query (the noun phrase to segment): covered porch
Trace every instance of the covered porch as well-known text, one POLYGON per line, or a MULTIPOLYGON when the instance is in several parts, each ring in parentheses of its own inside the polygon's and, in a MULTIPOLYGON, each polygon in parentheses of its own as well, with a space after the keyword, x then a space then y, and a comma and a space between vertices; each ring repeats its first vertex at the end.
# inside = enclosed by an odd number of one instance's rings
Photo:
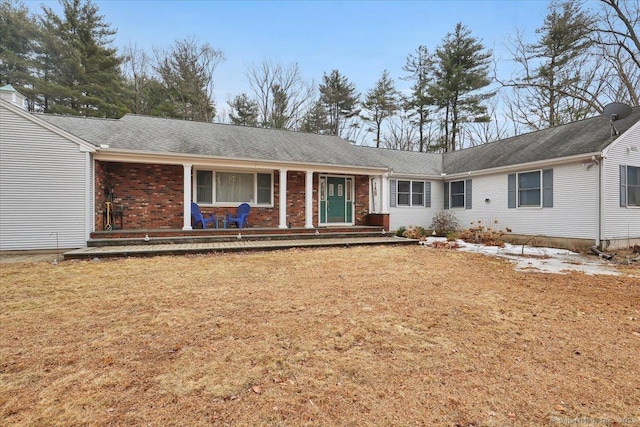
POLYGON ((333 227, 358 227, 375 226, 388 232, 388 177, 385 170, 373 170, 360 168, 304 167, 289 165, 285 167, 271 163, 217 161, 179 162, 156 158, 153 162, 130 159, 101 158, 94 162, 95 175, 94 190, 95 199, 94 228, 91 239, 102 232, 115 236, 145 232, 158 236, 177 232, 210 233, 219 236, 237 233, 237 229, 224 229, 230 225, 223 219, 229 214, 234 215, 239 203, 248 203, 251 207, 245 234, 249 231, 268 230, 270 235, 275 230, 321 230, 333 227), (191 213, 191 202, 197 203, 205 216, 219 218, 202 231, 200 223, 194 223, 191 213))

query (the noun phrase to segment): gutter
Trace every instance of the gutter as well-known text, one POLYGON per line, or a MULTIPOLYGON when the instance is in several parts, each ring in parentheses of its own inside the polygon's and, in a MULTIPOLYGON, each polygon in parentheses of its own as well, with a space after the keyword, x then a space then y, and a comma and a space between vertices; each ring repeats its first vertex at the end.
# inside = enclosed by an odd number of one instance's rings
POLYGON ((351 165, 335 165, 320 163, 268 160, 262 160, 251 158, 243 158, 201 155, 185 155, 176 153, 156 152, 142 152, 134 150, 111 149, 106 145, 102 145, 93 157, 97 160, 106 161, 137 162, 179 165, 186 163, 197 165, 206 165, 218 162, 225 162, 226 166, 252 168, 279 169, 286 168, 293 170, 320 169, 330 171, 357 171, 362 174, 381 175, 388 171, 388 168, 351 165))
POLYGON ((479 170, 472 170, 464 172, 459 172, 451 174, 445 174, 445 179, 452 179, 466 177, 470 175, 477 176, 487 175, 499 173, 512 172, 523 170, 525 168, 532 168, 532 169, 565 164, 585 160, 591 161, 595 156, 596 159, 604 157, 602 152, 592 152, 571 156, 530 162, 479 170))

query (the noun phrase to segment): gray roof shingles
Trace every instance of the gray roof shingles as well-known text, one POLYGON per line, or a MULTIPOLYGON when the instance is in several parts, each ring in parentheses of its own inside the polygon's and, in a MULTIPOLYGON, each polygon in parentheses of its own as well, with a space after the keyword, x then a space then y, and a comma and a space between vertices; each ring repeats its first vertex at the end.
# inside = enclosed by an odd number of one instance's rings
MULTIPOLYGON (((451 174, 522 164, 601 151, 612 142, 609 120, 602 116, 587 119, 556 127, 513 137, 475 147, 444 154, 422 153, 357 146, 337 137, 298 132, 198 122, 126 114, 122 119, 104 119, 38 114, 40 118, 96 146, 107 144, 111 148, 147 152, 273 161, 277 162, 385 169, 393 169, 394 173, 400 175, 439 176, 442 171, 451 174)), ((629 117, 615 122, 615 126, 621 134, 640 120, 640 107, 635 107, 629 117)))
POLYGON ((369 157, 364 160, 360 150, 348 142, 337 137, 298 132, 198 122, 133 115, 126 115, 119 120, 46 115, 42 113, 39 117, 95 145, 106 144, 111 148, 144 152, 167 153, 242 159, 249 159, 297 163, 380 168, 387 168, 384 164, 369 157))
MULTIPOLYGON (((547 129, 529 133, 466 149, 448 153, 444 157, 444 169, 447 174, 461 173, 515 165, 591 153, 600 152, 612 142, 610 120, 602 116, 598 116, 547 129)), ((640 107, 635 107, 630 116, 614 123, 615 127, 621 135, 633 125, 640 120, 640 107)))

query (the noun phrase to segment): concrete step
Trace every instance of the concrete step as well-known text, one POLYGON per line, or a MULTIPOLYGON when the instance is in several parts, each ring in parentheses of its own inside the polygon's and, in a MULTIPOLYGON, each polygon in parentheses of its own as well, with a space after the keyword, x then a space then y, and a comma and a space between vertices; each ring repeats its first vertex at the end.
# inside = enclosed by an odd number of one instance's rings
POLYGON ((373 237, 325 237, 298 239, 258 239, 252 240, 243 238, 230 241, 174 243, 140 244, 126 244, 88 247, 63 253, 64 259, 88 259, 114 257, 133 257, 196 254, 222 252, 260 251, 279 250, 297 247, 333 247, 340 246, 345 247, 365 245, 413 245, 417 244, 417 240, 402 238, 391 235, 373 237))
POLYGON ((352 232, 348 231, 334 232, 302 233, 274 234, 256 234, 249 231, 245 232, 240 230, 233 234, 207 235, 190 235, 158 237, 151 237, 153 234, 142 237, 102 238, 94 238, 87 241, 87 246, 94 247, 132 245, 184 244, 193 243, 201 243, 232 242, 241 239, 247 241, 263 241, 286 240, 315 239, 345 238, 358 237, 388 237, 393 235, 379 231, 362 231, 352 232))

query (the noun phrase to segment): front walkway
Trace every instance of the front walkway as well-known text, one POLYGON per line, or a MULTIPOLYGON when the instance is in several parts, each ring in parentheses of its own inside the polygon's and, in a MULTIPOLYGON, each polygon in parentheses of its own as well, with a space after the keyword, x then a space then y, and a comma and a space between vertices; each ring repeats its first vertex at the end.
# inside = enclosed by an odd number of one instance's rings
POLYGON ((176 243, 139 245, 128 245, 89 247, 70 251, 63 254, 65 260, 108 257, 175 255, 216 252, 262 251, 292 248, 341 246, 345 247, 363 245, 406 244, 417 244, 416 240, 387 235, 378 237, 358 237, 299 239, 267 240, 257 240, 239 239, 235 241, 226 241, 199 243, 176 243))

